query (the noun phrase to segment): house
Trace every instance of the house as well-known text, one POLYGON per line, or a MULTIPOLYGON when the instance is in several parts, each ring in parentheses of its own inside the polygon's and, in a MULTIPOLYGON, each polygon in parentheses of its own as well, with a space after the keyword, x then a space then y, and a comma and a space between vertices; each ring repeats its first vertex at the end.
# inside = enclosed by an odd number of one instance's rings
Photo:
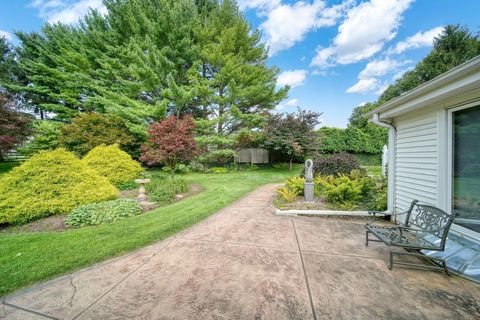
POLYGON ((435 78, 371 111, 368 116, 373 123, 389 129, 388 210, 392 212, 399 212, 405 210, 413 199, 417 199, 424 203, 433 205, 449 212, 454 212, 458 215, 451 230, 444 255, 447 259, 447 265, 454 271, 479 281, 480 277, 480 56, 471 60, 435 78))

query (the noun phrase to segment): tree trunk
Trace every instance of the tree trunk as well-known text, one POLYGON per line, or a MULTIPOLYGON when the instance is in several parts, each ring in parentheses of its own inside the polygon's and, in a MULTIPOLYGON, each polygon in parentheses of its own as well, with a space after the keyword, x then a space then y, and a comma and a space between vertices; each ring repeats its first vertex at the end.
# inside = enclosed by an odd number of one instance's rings
POLYGON ((293 158, 290 158, 289 169, 291 172, 293 169, 293 158))

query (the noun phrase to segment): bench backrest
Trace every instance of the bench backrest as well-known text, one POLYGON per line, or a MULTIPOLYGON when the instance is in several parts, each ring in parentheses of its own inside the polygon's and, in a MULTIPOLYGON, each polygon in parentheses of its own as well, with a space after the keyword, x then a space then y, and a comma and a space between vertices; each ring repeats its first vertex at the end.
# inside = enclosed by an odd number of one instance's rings
POLYGON ((418 200, 414 200, 410 206, 406 216, 405 225, 406 227, 423 230, 436 236, 441 239, 440 248, 444 251, 447 236, 455 215, 453 214, 449 214, 442 210, 433 206, 428 205, 418 204, 418 200))

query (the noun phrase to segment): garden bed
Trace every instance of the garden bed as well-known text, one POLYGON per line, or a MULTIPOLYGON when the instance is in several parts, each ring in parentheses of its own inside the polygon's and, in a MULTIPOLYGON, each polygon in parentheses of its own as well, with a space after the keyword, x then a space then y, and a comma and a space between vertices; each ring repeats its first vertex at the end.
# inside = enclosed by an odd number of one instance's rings
MULTIPOLYGON (((56 215, 39 219, 23 225, 10 225, 0 226, 0 233, 21 233, 44 232, 60 232, 72 229, 65 225, 65 221, 66 215, 56 215)), ((148 212, 166 205, 184 200, 203 191, 202 185, 197 184, 190 184, 187 191, 178 195, 169 203, 161 203, 155 202, 142 213, 148 213, 148 212)), ((136 188, 131 190, 125 190, 120 192, 120 198, 135 199, 138 192, 136 188)))

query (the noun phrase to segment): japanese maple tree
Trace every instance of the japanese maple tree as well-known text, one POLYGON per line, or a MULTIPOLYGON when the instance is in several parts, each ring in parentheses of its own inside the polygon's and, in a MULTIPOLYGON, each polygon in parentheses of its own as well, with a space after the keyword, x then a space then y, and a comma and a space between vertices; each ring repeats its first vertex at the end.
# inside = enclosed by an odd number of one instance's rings
POLYGON ((31 132, 29 124, 31 119, 25 114, 15 111, 11 106, 12 102, 9 95, 0 92, 0 161, 4 161, 7 153, 9 151, 16 145, 24 141, 29 136, 31 132))
POLYGON ((148 143, 143 146, 141 160, 149 165, 163 164, 170 167, 172 178, 177 164, 191 160, 196 156, 198 151, 196 143, 194 139, 194 131, 195 125, 190 115, 180 119, 175 116, 171 116, 163 120, 150 126, 148 132, 148 143))

